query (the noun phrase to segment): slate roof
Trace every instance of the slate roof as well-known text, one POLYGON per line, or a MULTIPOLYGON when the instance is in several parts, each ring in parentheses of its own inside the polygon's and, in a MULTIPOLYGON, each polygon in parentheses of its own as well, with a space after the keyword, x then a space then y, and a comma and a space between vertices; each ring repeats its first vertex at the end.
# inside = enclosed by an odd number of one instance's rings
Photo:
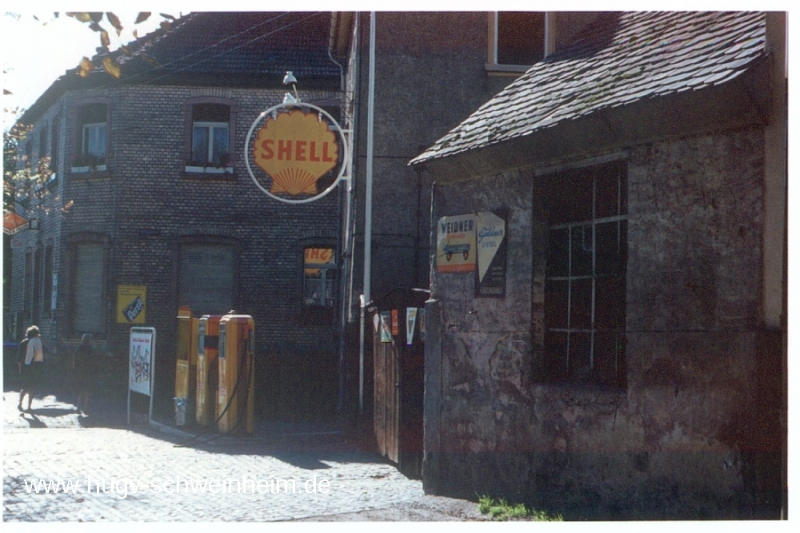
POLYGON ((601 110, 626 105, 645 100, 726 83, 740 76, 765 55, 766 17, 762 12, 625 12, 602 14, 570 45, 556 51, 530 69, 410 163, 415 164, 497 144, 584 117, 601 110))
MULTIPOLYGON (((340 69, 327 57, 332 14, 328 12, 197 12, 178 19, 172 30, 166 33, 158 31, 142 39, 134 49, 134 58, 143 52, 158 61, 158 71, 227 74, 271 74, 282 77, 287 70, 292 70, 298 78, 309 77, 339 77, 340 69)), ((125 63, 136 63, 136 59, 118 55, 125 75, 125 63)))

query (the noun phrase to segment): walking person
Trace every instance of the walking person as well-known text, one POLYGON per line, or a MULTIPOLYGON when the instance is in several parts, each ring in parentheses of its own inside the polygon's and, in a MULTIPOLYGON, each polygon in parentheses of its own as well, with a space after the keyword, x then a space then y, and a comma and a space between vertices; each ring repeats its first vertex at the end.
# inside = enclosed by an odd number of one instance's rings
POLYGON ((88 410, 89 394, 94 384, 95 378, 95 365, 94 354, 92 346, 92 334, 83 334, 81 340, 80 344, 73 355, 72 367, 73 373, 73 385, 76 396, 76 410, 84 415, 88 410))
POLYGON ((28 407, 24 411, 30 411, 34 392, 40 389, 43 377, 44 346, 40 336, 40 331, 37 326, 33 325, 26 330, 26 337, 20 344, 19 351, 21 360, 24 353, 24 359, 21 366, 22 374, 22 387, 20 393, 18 409, 23 412, 23 403, 26 393, 28 396, 28 407))

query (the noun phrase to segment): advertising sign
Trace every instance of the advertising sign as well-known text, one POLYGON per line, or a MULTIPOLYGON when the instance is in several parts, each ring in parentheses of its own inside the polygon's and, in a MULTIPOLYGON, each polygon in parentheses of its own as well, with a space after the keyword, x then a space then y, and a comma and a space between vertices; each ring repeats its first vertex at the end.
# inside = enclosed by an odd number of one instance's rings
POLYGON ((253 123, 246 139, 247 152, 246 164, 252 180, 261 191, 274 199, 287 203, 303 203, 319 199, 334 188, 345 172, 348 151, 346 139, 340 126, 326 111, 312 104, 294 103, 275 106, 263 112, 253 123))
POLYGON ((506 258, 507 254, 506 235, 506 224, 504 219, 490 212, 479 212, 476 221, 478 273, 478 281, 476 285, 476 296, 491 297, 504 297, 506 284, 506 258))
POLYGON ((154 328, 132 328, 130 333, 129 356, 129 390, 147 395, 151 395, 151 375, 155 338, 155 332, 154 328))
POLYGON ((140 324, 145 324, 146 314, 147 286, 119 285, 117 288, 117 323, 140 324))
POLYGON ((437 272, 474 272, 476 267, 476 214, 454 216, 440 218, 437 225, 437 239, 436 268, 437 272))

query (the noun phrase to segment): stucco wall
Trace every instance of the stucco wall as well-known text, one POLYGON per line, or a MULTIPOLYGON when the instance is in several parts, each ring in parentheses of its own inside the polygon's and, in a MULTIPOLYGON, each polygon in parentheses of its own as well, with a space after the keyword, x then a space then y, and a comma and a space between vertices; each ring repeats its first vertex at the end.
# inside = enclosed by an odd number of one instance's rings
POLYGON ((764 486, 759 453, 776 453, 757 436, 767 405, 759 379, 765 340, 759 329, 763 144, 761 129, 656 143, 631 149, 628 156, 627 385, 622 389, 543 383, 536 371, 543 348, 541 330, 545 242, 542 222, 536 216, 532 169, 436 189, 434 217, 509 208, 507 297, 503 300, 474 298, 473 274, 434 273, 428 327, 436 329, 426 349, 426 458, 425 487, 428 492, 472 498, 477 494, 503 495, 547 510, 565 512, 571 519, 638 517, 664 518, 745 517, 758 516, 764 486))

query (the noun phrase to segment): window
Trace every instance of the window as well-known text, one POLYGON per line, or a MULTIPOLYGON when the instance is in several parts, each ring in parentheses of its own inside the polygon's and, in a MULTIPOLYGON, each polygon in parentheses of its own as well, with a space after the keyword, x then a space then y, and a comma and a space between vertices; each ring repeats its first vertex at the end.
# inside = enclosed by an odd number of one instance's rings
POLYGON ((545 288, 545 370, 550 379, 557 381, 588 382, 620 387, 625 385, 625 289, 627 250, 626 179, 624 164, 616 163, 598 167, 567 172, 545 178, 544 187, 549 230, 545 288))
POLYGON ((53 290, 53 246, 48 246, 45 248, 44 263, 44 286, 42 307, 45 314, 49 315, 53 308, 52 302, 53 290))
POLYGON ((40 163, 43 158, 47 157, 48 152, 47 151, 48 131, 46 125, 44 125, 40 128, 39 137, 39 155, 40 163))
POLYGON ((337 268, 334 248, 322 246, 304 247, 303 260, 303 317, 309 322, 332 322, 334 314, 334 308, 336 289, 337 268))
POLYGON ((105 170, 108 139, 107 116, 108 108, 107 104, 88 104, 80 107, 78 113, 78 138, 80 143, 75 159, 72 164, 73 168, 88 167, 92 170, 105 170))
POLYGON ((32 254, 29 250, 25 255, 25 266, 23 282, 23 306, 24 310, 30 312, 32 305, 32 291, 33 279, 32 254))
POLYGON ((186 168, 186 172, 213 172, 215 168, 217 173, 232 172, 231 141, 230 135, 231 109, 229 105, 218 103, 198 103, 191 106, 191 153, 186 168))
POLYGON ((488 70, 515 72, 523 72, 532 65, 545 57, 548 49, 546 31, 547 21, 545 12, 496 12, 489 15, 489 60, 486 66, 488 70))

